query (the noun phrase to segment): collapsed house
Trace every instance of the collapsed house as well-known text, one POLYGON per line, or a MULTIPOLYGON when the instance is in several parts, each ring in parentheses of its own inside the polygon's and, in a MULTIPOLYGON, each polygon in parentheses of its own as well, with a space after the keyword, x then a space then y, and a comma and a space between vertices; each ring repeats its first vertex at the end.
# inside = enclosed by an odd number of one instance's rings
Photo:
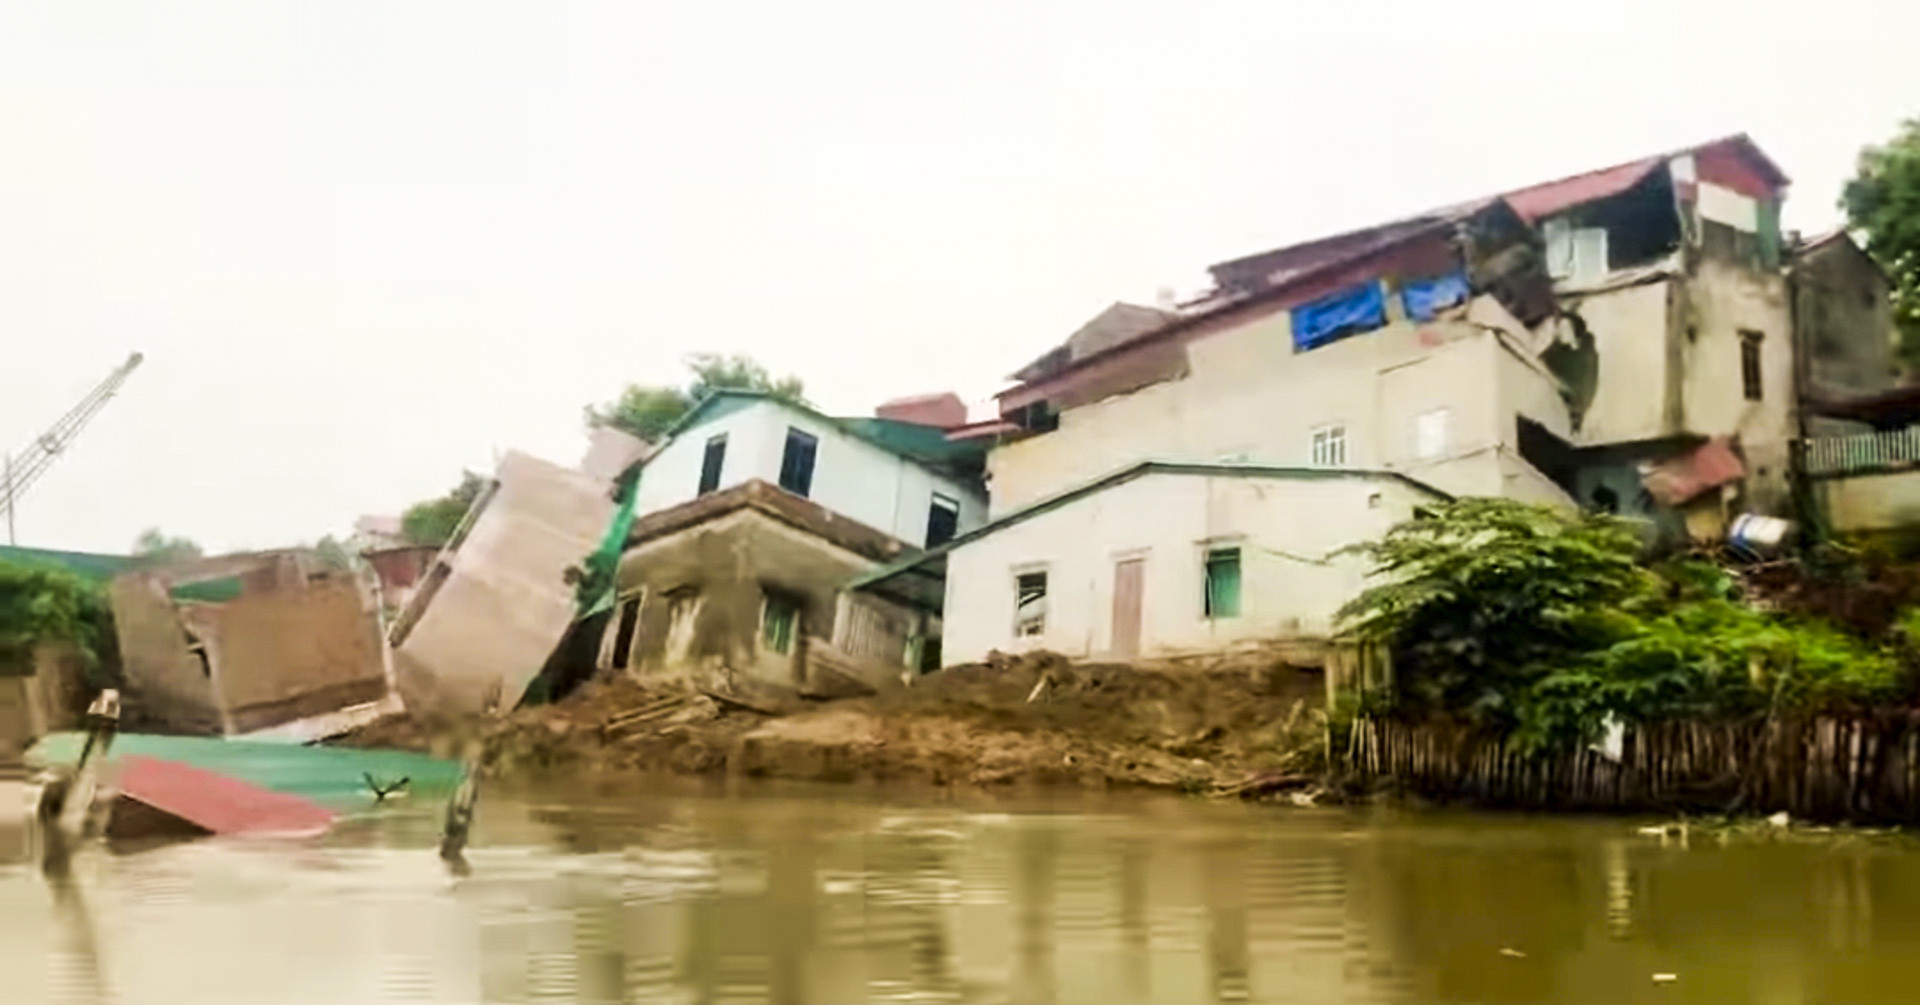
POLYGON ((1360 575, 1331 558, 1343 544, 1384 529, 1424 493, 1502 497, 1610 511, 1642 520, 1651 536, 1720 537, 1736 514, 1794 515, 1793 486, 1808 359, 1848 359, 1818 370, 1826 382, 1861 391, 1883 386, 1888 326, 1876 318, 1837 321, 1810 352, 1786 269, 1798 248, 1778 228, 1787 177, 1744 135, 1211 266, 1213 292, 1176 310, 1111 308, 1016 374, 993 419, 952 430, 954 439, 986 443, 992 520, 977 532, 853 582, 853 592, 941 612, 951 660, 1040 646, 1076 656, 1207 649, 1235 639, 1327 640, 1331 613, 1363 586, 1360 575))
POLYGON ((114 576, 109 586, 131 727, 186 734, 239 735, 255 733, 352 708, 375 706, 390 693, 374 598, 359 578, 349 571, 327 567, 311 550, 297 549, 241 554, 130 568, 114 576))
POLYGON ((615 484, 605 471, 571 469, 510 450, 437 555, 389 629, 397 686, 408 711, 421 715, 481 712, 496 694, 504 709, 514 707, 577 619, 575 579, 570 573, 601 539, 615 513, 615 484))
POLYGON ((708 396, 679 421, 639 471, 635 519, 619 564, 616 607, 599 654, 599 666, 659 678, 683 678, 727 688, 761 685, 792 691, 823 690, 849 677, 869 684, 913 666, 939 665, 941 628, 937 614, 875 598, 842 598, 841 584, 901 556, 943 544, 983 523, 988 505, 979 480, 980 446, 948 439, 942 426, 964 422, 965 408, 949 394, 891 403, 872 418, 836 418, 766 393, 724 390, 708 396))

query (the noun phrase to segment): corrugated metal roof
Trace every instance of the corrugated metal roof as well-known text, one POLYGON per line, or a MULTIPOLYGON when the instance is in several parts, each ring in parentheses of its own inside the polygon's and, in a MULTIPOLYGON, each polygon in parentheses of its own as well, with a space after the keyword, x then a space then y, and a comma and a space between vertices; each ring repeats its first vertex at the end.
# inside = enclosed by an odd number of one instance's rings
POLYGON ((183 763, 139 755, 122 757, 116 781, 119 794, 176 817, 215 834, 265 834, 306 835, 324 833, 334 822, 334 814, 310 800, 254 785, 221 773, 199 769, 183 763))
POLYGON ((1532 186, 1507 193, 1502 197, 1524 218, 1532 223, 1575 206, 1620 194, 1642 181, 1654 170, 1666 162, 1665 156, 1655 156, 1532 186))
MULTIPOLYGON (((213 738, 130 733, 118 736, 110 749, 110 763, 126 757, 144 756, 178 762, 332 806, 358 806, 371 799, 364 776, 371 773, 383 786, 407 776, 411 792, 450 791, 458 784, 463 768, 455 762, 402 751, 319 747, 213 738)), ((34 767, 71 766, 76 762, 86 738, 84 733, 68 731, 48 734, 27 752, 27 762, 34 767)))

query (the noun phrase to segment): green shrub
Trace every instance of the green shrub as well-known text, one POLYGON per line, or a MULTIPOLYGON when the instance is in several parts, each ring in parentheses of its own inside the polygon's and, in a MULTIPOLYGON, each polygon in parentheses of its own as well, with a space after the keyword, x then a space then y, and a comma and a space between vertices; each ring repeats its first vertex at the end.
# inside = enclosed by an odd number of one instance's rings
MULTIPOLYGON (((1394 528, 1382 541, 1355 549, 1373 558, 1377 582, 1341 611, 1351 635, 1391 644, 1396 656, 1397 710, 1462 718, 1538 747, 1570 745, 1595 739, 1610 717, 1634 723, 1686 717, 1802 714, 1874 705, 1904 697, 1910 689, 1907 667, 1895 654, 1820 622, 1763 612, 1743 602, 1734 579, 1713 563, 1683 558, 1649 570, 1635 562, 1636 542, 1622 524, 1606 518, 1574 515, 1503 500, 1462 500, 1394 528)), ((1920 611, 1902 620, 1906 638, 1920 642, 1920 611)))

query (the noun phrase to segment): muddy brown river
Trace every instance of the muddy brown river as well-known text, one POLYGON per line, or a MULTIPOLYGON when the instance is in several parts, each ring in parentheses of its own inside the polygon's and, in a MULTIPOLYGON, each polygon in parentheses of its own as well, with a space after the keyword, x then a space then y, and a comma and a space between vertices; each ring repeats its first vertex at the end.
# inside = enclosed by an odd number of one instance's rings
POLYGON ((347 821, 320 841, 208 840, 123 854, 83 852, 68 884, 53 884, 18 861, 0 867, 0 1001, 96 1003, 840 1003, 873 1002, 1144 1003, 1905 1003, 1920 1000, 1920 844, 1906 838, 1811 836, 1721 843, 1695 832, 1685 844, 1635 833, 1640 821, 1399 810, 1301 810, 1146 796, 988 798, 824 788, 691 788, 663 783, 592 792, 557 785, 485 792, 465 878, 452 877, 433 852, 436 807, 428 803, 347 821))

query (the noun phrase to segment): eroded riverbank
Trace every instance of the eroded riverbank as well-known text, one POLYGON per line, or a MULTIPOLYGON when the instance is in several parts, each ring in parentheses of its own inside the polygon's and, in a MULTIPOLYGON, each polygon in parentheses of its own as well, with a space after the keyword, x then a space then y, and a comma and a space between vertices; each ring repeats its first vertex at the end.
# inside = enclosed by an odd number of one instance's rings
POLYGON ((345 740, 356 745, 401 747, 452 754, 467 740, 485 744, 484 763, 494 776, 562 765, 606 771, 659 771, 821 781, 911 781, 938 784, 1112 784, 1196 791, 1232 791, 1307 783, 1325 744, 1318 712, 1320 679, 1264 656, 1233 658, 1202 666, 1078 665, 1044 655, 955 668, 883 694, 773 709, 679 688, 650 688, 628 679, 595 683, 554 706, 528 708, 491 724, 434 724, 401 717, 373 724, 345 740))

